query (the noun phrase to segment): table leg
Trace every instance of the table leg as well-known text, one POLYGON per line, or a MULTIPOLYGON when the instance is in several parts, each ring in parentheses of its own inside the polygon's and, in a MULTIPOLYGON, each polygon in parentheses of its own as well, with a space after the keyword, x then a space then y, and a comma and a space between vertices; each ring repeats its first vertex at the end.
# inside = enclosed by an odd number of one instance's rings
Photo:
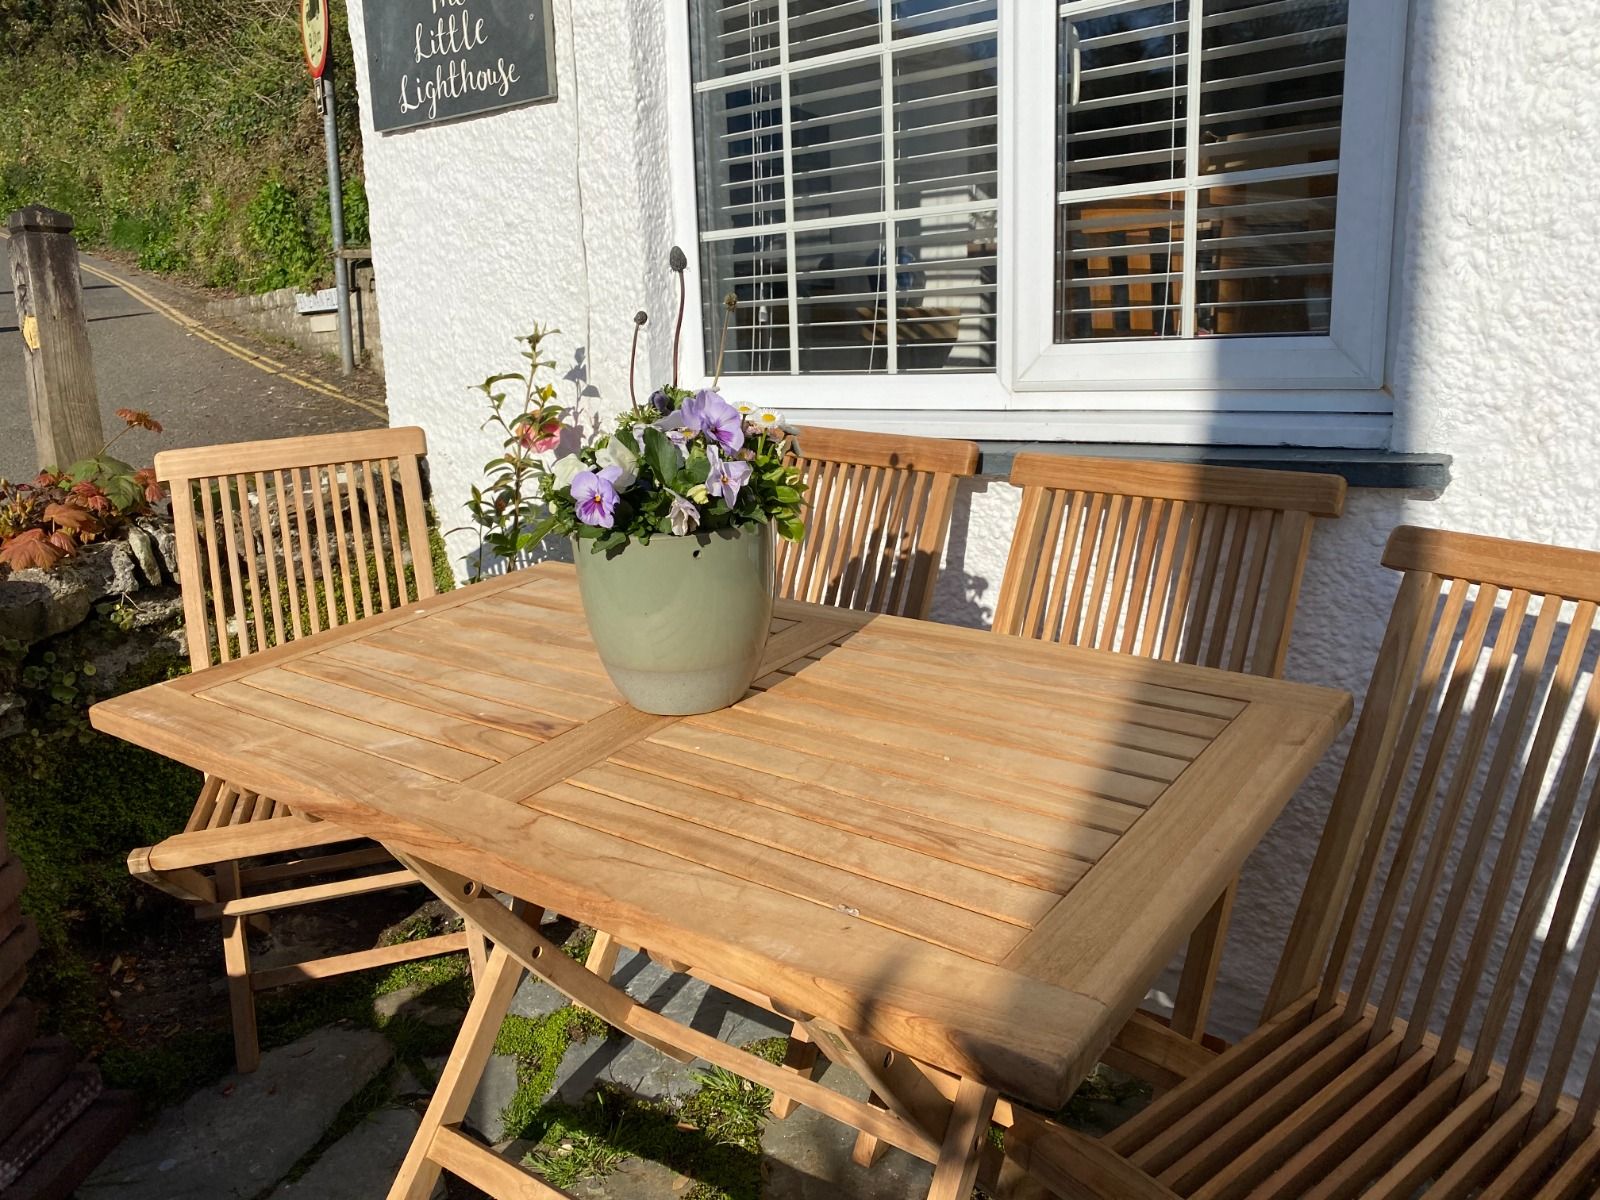
POLYGON ((388 1195, 388 1200, 427 1200, 437 1181, 442 1167, 429 1153, 440 1130, 462 1121, 486 1067, 501 1026, 523 974, 523 968, 502 946, 496 946, 488 957, 484 970, 476 983, 473 999, 415 1138, 388 1195))
POLYGON ((982 1148, 998 1098, 997 1092, 974 1080, 962 1079, 958 1088, 927 1200, 969 1200, 977 1176, 982 1148))
MULTIPOLYGON (((614 1028, 684 1062, 699 1057, 932 1163, 952 1153, 937 1133, 957 1109, 926 1086, 907 1095, 902 1084, 917 1067, 875 1043, 829 1027, 895 1098, 889 1110, 876 1109, 640 1005, 626 993, 571 958, 463 876, 394 850, 397 859, 495 946, 433 1102, 388 1200, 423 1200, 443 1167, 500 1200, 528 1200, 565 1196, 461 1133, 458 1127, 484 1068, 523 968, 598 1015, 614 1028), (918 1109, 935 1103, 943 1105, 937 1114, 918 1109)), ((943 1174, 958 1180, 965 1174, 965 1164, 953 1163, 943 1174)), ((984 1126, 989 1110, 972 1120, 984 1126)))

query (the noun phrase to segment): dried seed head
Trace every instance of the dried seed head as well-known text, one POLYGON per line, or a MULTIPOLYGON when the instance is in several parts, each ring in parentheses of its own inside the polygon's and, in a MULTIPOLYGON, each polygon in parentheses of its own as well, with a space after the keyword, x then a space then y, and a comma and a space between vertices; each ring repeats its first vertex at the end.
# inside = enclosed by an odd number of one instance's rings
POLYGON ((648 320, 648 316, 647 312, 643 310, 639 310, 634 316, 633 320, 636 326, 644 326, 648 320))
POLYGON ((730 291, 723 297, 723 304, 726 310, 731 313, 737 308, 738 302, 737 293, 730 291))
POLYGON ((669 264, 672 270, 679 272, 686 270, 688 263, 686 255, 680 247, 675 245, 670 249, 669 264))

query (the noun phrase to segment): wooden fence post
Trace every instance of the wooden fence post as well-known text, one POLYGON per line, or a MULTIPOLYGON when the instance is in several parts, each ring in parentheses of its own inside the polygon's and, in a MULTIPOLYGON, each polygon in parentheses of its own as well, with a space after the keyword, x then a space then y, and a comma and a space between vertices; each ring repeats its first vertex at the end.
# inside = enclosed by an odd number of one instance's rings
POLYGON ((12 275, 25 361, 30 414, 39 468, 63 468, 100 450, 104 440, 84 308, 73 219, 68 215, 37 205, 11 213, 8 219, 12 275))

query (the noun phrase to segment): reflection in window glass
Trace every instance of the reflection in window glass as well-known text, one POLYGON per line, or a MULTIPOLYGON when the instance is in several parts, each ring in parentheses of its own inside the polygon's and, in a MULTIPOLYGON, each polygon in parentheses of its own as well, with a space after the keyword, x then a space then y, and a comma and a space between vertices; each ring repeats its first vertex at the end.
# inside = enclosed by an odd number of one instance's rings
POLYGON ((784 6, 736 0, 691 0, 698 190, 708 370, 712 369, 724 295, 732 290, 738 302, 723 373, 895 373, 994 370, 997 333, 995 243, 998 206, 996 0, 788 0, 784 6))
POLYGON ((1057 340, 1327 334, 1331 324, 1334 227, 1348 0, 1175 0, 1144 5, 1072 0, 1059 24, 1058 153, 1057 340))

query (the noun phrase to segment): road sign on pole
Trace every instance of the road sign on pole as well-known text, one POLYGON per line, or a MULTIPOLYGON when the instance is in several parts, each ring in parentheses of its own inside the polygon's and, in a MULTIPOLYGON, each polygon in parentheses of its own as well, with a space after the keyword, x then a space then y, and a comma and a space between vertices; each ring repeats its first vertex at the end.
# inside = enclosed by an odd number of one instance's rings
POLYGON ((300 28, 303 51, 312 79, 321 79, 328 64, 330 45, 330 33, 328 0, 300 0, 300 28))

